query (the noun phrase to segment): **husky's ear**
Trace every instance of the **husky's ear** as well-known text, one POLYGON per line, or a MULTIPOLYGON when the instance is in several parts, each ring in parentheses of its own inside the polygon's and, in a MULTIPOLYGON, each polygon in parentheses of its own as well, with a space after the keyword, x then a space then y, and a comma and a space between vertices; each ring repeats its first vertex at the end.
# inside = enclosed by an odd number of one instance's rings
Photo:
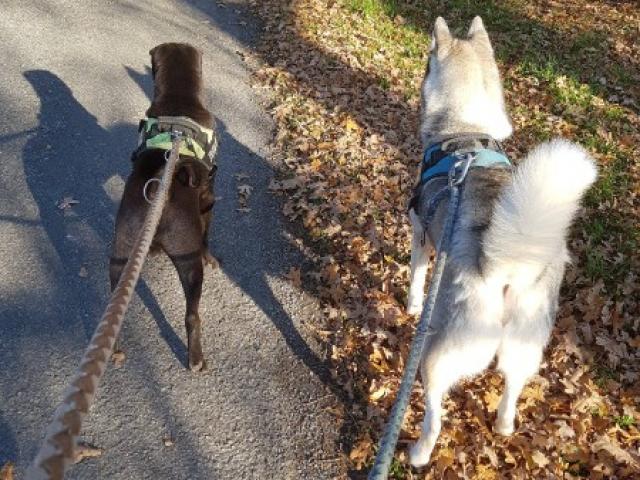
POLYGON ((436 53, 438 59, 442 59, 447 54, 453 39, 446 22, 442 17, 438 17, 434 25, 431 50, 436 53))
POLYGON ((492 52, 493 51, 491 43, 483 22, 480 16, 476 16, 473 20, 471 24, 468 32, 468 36, 474 43, 482 45, 487 48, 492 52))
POLYGON ((485 27, 481 17, 479 16, 475 16, 470 26, 468 33, 468 37, 472 37, 477 34, 482 34, 487 35, 485 27))

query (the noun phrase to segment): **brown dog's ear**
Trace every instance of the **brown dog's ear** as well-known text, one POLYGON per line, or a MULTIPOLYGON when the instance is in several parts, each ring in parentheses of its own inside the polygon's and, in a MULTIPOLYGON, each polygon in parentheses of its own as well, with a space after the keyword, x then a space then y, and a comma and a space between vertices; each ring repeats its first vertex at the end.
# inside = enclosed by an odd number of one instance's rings
POLYGON ((150 50, 149 49, 149 54, 152 58, 154 55, 154 54, 158 47, 157 46, 155 47, 150 50))

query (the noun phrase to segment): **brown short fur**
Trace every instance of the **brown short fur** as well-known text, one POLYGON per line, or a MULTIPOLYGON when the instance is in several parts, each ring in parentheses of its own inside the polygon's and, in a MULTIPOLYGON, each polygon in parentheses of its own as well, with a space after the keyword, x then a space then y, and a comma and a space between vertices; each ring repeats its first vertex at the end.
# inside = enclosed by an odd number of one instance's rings
MULTIPOLYGON (((188 342, 188 365, 191 370, 200 371, 206 368, 201 345, 201 322, 198 311, 202 287, 204 265, 208 263, 215 267, 218 263, 208 250, 208 231, 214 202, 213 181, 215 172, 204 172, 201 166, 187 162, 178 168, 166 205, 153 241, 152 250, 165 252, 173 262, 182 284, 186 300, 185 322, 188 342)), ((202 104, 202 53, 191 45, 178 43, 166 43, 157 46, 150 51, 154 84, 154 93, 152 103, 146 113, 148 117, 169 116, 186 116, 207 128, 213 128, 213 116, 202 104)), ((132 173, 127 180, 116 220, 110 271, 111 288, 115 288, 129 253, 144 221, 149 206, 143 196, 143 187, 150 178, 161 177, 165 161, 163 150, 147 150, 135 160, 132 173)))

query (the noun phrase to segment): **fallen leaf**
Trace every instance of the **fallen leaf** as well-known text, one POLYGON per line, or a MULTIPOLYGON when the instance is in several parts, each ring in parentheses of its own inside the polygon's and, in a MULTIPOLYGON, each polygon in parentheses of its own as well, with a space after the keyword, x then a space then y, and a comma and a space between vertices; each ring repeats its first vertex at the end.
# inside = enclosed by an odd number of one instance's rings
POLYGON ((63 210, 63 211, 68 209, 75 205, 81 203, 77 200, 76 200, 69 196, 65 196, 62 200, 58 201, 56 205, 58 209, 63 210))
POLYGON ((487 410, 490 412, 496 411, 501 398, 501 396, 496 390, 492 388, 493 389, 488 389, 483 393, 483 398, 487 406, 487 410))
POLYGON ((640 459, 636 456, 625 450, 615 443, 608 437, 606 435, 602 435, 597 440, 592 443, 591 448, 594 453, 604 450, 615 458, 617 461, 625 463, 632 467, 637 471, 640 471, 640 459))
POLYGON ((88 458, 94 458, 99 457, 103 454, 103 450, 93 445, 83 442, 79 442, 76 446, 74 450, 73 463, 77 464, 88 458))
POLYGON ((539 450, 535 450, 531 455, 532 460, 534 461, 537 466, 542 468, 546 467, 549 463, 549 461, 547 457, 540 451, 539 450))
POLYGON ((373 445, 370 438, 368 436, 356 443, 352 449, 349 455, 350 460, 355 464, 357 468, 361 468, 365 463, 370 456, 373 451, 373 445))
POLYGON ((164 436, 162 440, 164 446, 166 447, 170 447, 174 446, 175 442, 173 438, 170 436, 164 436))
POLYGON ((250 175, 244 172, 240 172, 233 175, 236 180, 239 181, 241 181, 250 178, 250 175))
POLYGON ((6 462, 0 470, 0 480, 13 480, 14 478, 14 467, 13 463, 9 462, 6 462))
POLYGON ((285 273, 285 278, 289 280, 292 284, 294 287, 299 288, 302 286, 301 273, 300 268, 296 267, 291 267, 288 273, 286 275, 285 273))
POLYGON ((239 195, 245 196, 249 196, 251 193, 253 189, 253 187, 247 184, 242 184, 237 187, 239 195))
POLYGON ((119 350, 112 353, 111 359, 113 363, 115 368, 120 368, 124 365, 126 358, 126 354, 122 351, 119 350))

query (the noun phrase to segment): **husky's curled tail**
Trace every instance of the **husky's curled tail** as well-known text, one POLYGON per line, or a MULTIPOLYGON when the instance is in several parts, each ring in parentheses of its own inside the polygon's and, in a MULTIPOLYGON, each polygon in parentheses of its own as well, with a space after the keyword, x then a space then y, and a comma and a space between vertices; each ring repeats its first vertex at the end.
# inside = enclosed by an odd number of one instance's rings
POLYGON ((483 251, 490 269, 528 266, 535 270, 543 267, 553 260, 566 257, 565 239, 569 226, 579 207, 580 199, 596 178, 597 172, 596 166, 586 151, 577 145, 565 140, 556 139, 537 146, 515 170, 511 183, 505 186, 497 201, 489 228, 484 239, 483 251))

